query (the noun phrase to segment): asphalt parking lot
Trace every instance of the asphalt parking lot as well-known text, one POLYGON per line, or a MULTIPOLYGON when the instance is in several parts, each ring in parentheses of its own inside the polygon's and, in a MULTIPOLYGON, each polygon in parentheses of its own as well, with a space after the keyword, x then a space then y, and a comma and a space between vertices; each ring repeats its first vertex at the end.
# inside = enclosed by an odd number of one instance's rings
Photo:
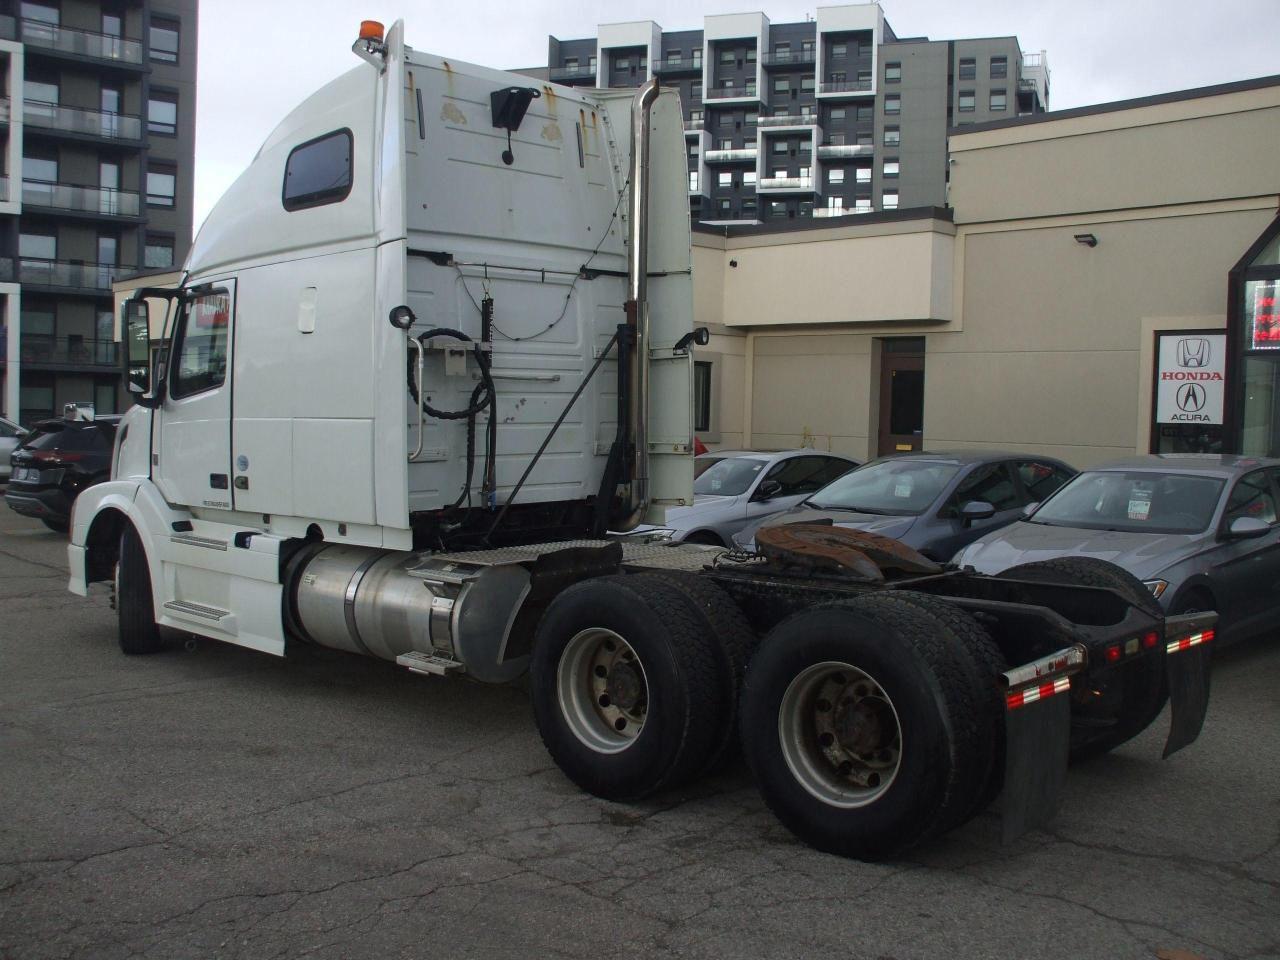
POLYGON ((0 958, 352 957, 695 957, 968 958, 1280 958, 1280 637, 1218 654, 1210 714, 1201 740, 1167 762, 1159 759, 1165 720, 1117 753, 1072 769, 1066 802, 1052 829, 1001 847, 998 817, 990 812, 905 862, 872 865, 826 856, 798 844, 765 810, 740 764, 686 794, 639 806, 615 805, 581 794, 560 775, 540 746, 523 690, 419 678, 380 663, 305 648, 281 660, 206 641, 145 659, 120 655, 106 593, 84 601, 66 593, 64 539, 0 507, 0 958))

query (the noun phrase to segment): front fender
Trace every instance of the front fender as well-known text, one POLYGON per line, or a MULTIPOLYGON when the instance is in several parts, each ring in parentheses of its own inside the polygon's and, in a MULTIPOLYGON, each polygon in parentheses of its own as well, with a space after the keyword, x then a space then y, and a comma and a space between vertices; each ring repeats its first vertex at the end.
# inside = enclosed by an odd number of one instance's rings
MULTIPOLYGON (((151 556, 153 543, 160 537, 167 536, 175 522, 192 520, 190 511, 173 509, 164 500, 158 489, 148 480, 122 479, 108 481, 88 488, 77 497, 73 507, 68 556, 70 573, 68 591, 80 596, 87 596, 90 570, 94 567, 89 551, 114 548, 115 538, 111 536, 104 544, 101 524, 113 533, 121 516, 139 532, 146 553, 151 556)), ((158 565, 150 564, 153 582, 153 596, 160 596, 157 583, 158 565)))

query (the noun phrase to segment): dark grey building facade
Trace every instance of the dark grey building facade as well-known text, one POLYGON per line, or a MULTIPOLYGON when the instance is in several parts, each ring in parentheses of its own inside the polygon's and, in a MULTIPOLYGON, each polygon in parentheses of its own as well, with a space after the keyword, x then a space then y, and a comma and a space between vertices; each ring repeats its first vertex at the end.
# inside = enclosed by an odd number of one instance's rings
POLYGON ((25 423, 58 413, 67 402, 91 402, 99 412, 116 412, 123 404, 118 345, 115 341, 111 281, 137 272, 176 266, 185 258, 192 236, 198 0, 0 0, 0 134, 3 162, 0 196, 0 285, 3 367, 0 407, 8 418, 25 423))
POLYGON ((695 221, 710 223, 758 222, 782 218, 834 217, 901 208, 947 205, 947 129, 1048 110, 1049 77, 1045 54, 1023 54, 1016 37, 936 41, 896 37, 877 3, 818 8, 814 21, 773 24, 761 13, 707 16, 702 30, 665 32, 652 21, 600 25, 595 39, 549 40, 547 78, 563 84, 620 87, 636 86, 653 76, 680 90, 685 114, 691 213, 695 221))

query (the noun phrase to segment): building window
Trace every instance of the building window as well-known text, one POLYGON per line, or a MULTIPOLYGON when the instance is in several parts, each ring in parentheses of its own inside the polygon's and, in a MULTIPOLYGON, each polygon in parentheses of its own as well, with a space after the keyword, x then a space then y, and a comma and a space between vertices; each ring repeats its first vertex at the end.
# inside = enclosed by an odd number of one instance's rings
POLYGON ((856 109, 856 121, 861 122, 869 122, 873 120, 873 106, 869 105, 859 105, 856 109))
POLYGON ((745 59, 747 63, 755 63, 757 56, 756 50, 753 46, 746 49, 745 59))
POLYGON ((177 22, 152 19, 149 31, 150 58, 154 61, 169 63, 177 63, 179 52, 179 26, 177 22))
MULTIPOLYGON (((701 82, 693 82, 690 87, 690 96, 692 101, 699 101, 702 99, 703 89, 701 82)), ((701 120, 703 115, 699 112, 696 119, 701 120)))
POLYGON ((744 115, 744 121, 747 126, 752 126, 757 124, 758 116, 758 111, 754 110, 749 110, 744 115))
POLYGON ((832 44, 831 51, 831 56, 833 59, 844 58, 847 56, 847 45, 843 43, 832 44))
POLYGON ((60 21, 60 14, 57 6, 43 3, 31 2, 24 0, 20 6, 21 18, 26 21, 57 26, 60 21))
POLYGON ((837 85, 845 83, 846 79, 846 72, 832 72, 830 75, 830 82, 837 85))
POLYGON ((828 169, 827 174, 827 182, 832 185, 843 184, 845 180, 844 174, 845 174, 844 168, 837 167, 828 169))
POLYGON ((855 168, 855 179, 857 183, 870 183, 872 171, 870 166, 859 166, 855 168))
POLYGON ((871 201, 869 197, 857 197, 855 199, 854 208, 855 212, 868 212, 872 209, 871 205, 871 201))
POLYGON ((23 305, 20 320, 21 326, 20 331, 25 336, 44 336, 51 337, 55 335, 56 327, 56 309, 53 303, 31 306, 23 305))
POLYGON ((1002 56, 992 57, 990 63, 990 79, 1005 79, 1007 76, 1008 64, 1007 57, 1002 56))
MULTIPOLYGON (((698 109, 699 110, 691 110, 690 113, 689 118, 691 122, 701 123, 703 119, 704 115, 702 110, 698 109)), ((700 98, 700 87, 699 85, 698 95, 700 98)))
POLYGON ((885 190, 882 196, 882 207, 886 210, 897 209, 899 197, 897 190, 885 190))
POLYGON ((734 115, 730 112, 725 112, 720 114, 717 120, 718 126, 723 127, 732 127, 734 123, 734 115))
POLYGON ((861 131, 856 134, 856 144, 860 146, 873 146, 873 135, 872 131, 861 131))
POLYGON ((774 44, 774 54, 775 60, 784 62, 790 59, 790 44, 786 42, 774 44))
POLYGON ((711 414, 711 361, 694 361, 694 430, 706 432, 710 430, 711 414))
POLYGON ((900 96, 896 94, 891 94, 885 96, 884 109, 885 115, 898 115, 901 111, 901 107, 900 96))
POLYGON ((858 71, 856 75, 857 82, 865 89, 869 89, 872 79, 872 75, 870 71, 858 71))
POLYGON ((579 60, 575 57, 573 58, 566 58, 564 62, 564 70, 572 72, 576 72, 579 67, 579 60))
POLYGON ((733 64, 736 59, 735 51, 731 49, 722 49, 719 53, 719 62, 722 64, 733 64))
POLYGON ((843 133, 833 133, 829 135, 828 140, 829 145, 844 145, 846 141, 846 135, 843 133))
POLYGON ((717 149, 724 150, 728 150, 733 148, 733 140, 730 138, 723 138, 719 140, 717 149))
POLYGON ((588 58, 588 71, 594 74, 597 72, 597 57, 593 55, 588 58))
POLYGON ((665 58, 668 65, 680 65, 682 62, 682 50, 671 50, 666 52, 665 58))
POLYGON ((152 236, 148 236, 145 246, 144 255, 144 267, 161 269, 170 268, 174 265, 174 241, 172 237, 167 238, 152 236))
POLYGON ((960 112, 974 112, 976 100, 974 90, 963 90, 959 92, 958 103, 958 108, 960 112))
POLYGON ((815 108, 811 105, 805 105, 800 107, 800 115, 803 117, 812 119, 816 117, 815 108))
POLYGON ((699 146, 697 141, 692 140, 687 142, 687 154, 690 159, 696 159, 699 154, 699 146))
POLYGON ((22 177, 25 185, 29 190, 33 183, 39 191, 39 184, 57 184, 59 174, 59 165, 56 152, 47 152, 42 156, 32 155, 38 149, 33 145, 26 147, 22 163, 22 177))
POLYGON ((897 178, 899 175, 899 160, 885 160, 883 164, 883 176, 887 178, 897 178))
POLYGON ((788 142, 785 140, 775 140, 771 142, 771 150, 774 155, 785 155, 788 151, 788 142))
POLYGON ((60 97, 60 91, 58 82, 49 82, 25 78, 23 82, 23 95, 25 100, 39 104, 58 104, 60 97))
POLYGON ((720 187, 732 187, 733 185, 731 172, 720 172, 717 176, 717 185, 720 187))
POLYGON ((719 202, 719 209, 721 214, 728 216, 731 212, 731 200, 727 199, 721 199, 719 202))
POLYGON ((845 108, 831 108, 828 115, 830 121, 844 121, 846 117, 846 112, 845 108))
POLYGON ((153 92, 148 99, 147 126, 149 132, 164 135, 172 136, 176 134, 177 108, 176 97, 163 93, 153 92))
POLYGON ((748 170, 743 172, 743 186, 750 186, 754 187, 757 181, 757 172, 754 170, 748 170))
POLYGON ((885 147, 897 147, 900 143, 900 128, 896 126, 886 126, 884 129, 884 138, 883 142, 885 147))
POLYGON ((19 257, 23 260, 39 260, 52 261, 57 259, 57 237, 52 234, 42 234, 22 232, 19 237, 19 257))
POLYGON ((699 187, 698 185, 699 177, 698 171, 689 171, 689 182, 688 186, 690 191, 697 191, 699 187))
POLYGON ((282 196, 284 208, 289 212, 344 200, 351 192, 353 139, 350 130, 343 129, 312 139, 292 149, 286 163, 282 196))
POLYGON ((1002 88, 1001 90, 992 90, 990 94, 990 110, 997 112, 1005 111, 1007 106, 1007 92, 1002 88))
POLYGON ((959 61, 958 72, 958 79, 963 80, 971 80, 976 79, 976 59, 972 58, 963 58, 959 61))
POLYGON ((785 94, 789 92, 790 88, 790 83, 789 78, 782 77, 774 79, 773 88, 773 92, 776 94, 785 94))
POLYGON ((828 210, 833 211, 834 216, 843 211, 844 198, 837 196, 830 196, 826 198, 826 206, 828 210))
POLYGON ((771 201, 769 213, 771 217, 777 218, 784 217, 788 214, 785 201, 771 201))
POLYGON ((755 200, 747 199, 742 202, 741 213, 744 218, 754 219, 757 211, 757 205, 755 200))
POLYGON ((885 81, 888 83, 895 83, 901 80, 901 62, 888 62, 885 66, 885 81))
POLYGON ((146 191, 146 203, 152 206, 173 207, 175 202, 176 172, 173 168, 158 168, 152 167, 147 170, 146 191))
POLYGON ((816 84, 815 77, 811 75, 802 77, 801 82, 801 90, 807 92, 811 92, 815 90, 816 84))

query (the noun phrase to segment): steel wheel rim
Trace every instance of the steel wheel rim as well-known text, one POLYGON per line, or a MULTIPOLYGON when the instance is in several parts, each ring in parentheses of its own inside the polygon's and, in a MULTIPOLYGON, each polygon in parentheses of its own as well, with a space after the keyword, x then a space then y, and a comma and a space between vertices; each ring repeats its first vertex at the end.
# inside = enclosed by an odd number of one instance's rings
POLYGON ((779 707, 778 733, 783 756, 793 776, 808 793, 825 804, 843 808, 857 808, 875 802, 890 788, 900 770, 902 751, 901 725, 893 703, 878 682, 864 671, 845 662, 826 661, 808 666, 789 683, 779 707))
POLYGON ((571 638, 561 655, 557 669, 557 693, 561 714, 574 736, 592 751, 605 754, 619 753, 631 745, 643 731, 648 709, 648 687, 643 665, 632 647, 616 632, 603 628, 587 628, 571 638))

